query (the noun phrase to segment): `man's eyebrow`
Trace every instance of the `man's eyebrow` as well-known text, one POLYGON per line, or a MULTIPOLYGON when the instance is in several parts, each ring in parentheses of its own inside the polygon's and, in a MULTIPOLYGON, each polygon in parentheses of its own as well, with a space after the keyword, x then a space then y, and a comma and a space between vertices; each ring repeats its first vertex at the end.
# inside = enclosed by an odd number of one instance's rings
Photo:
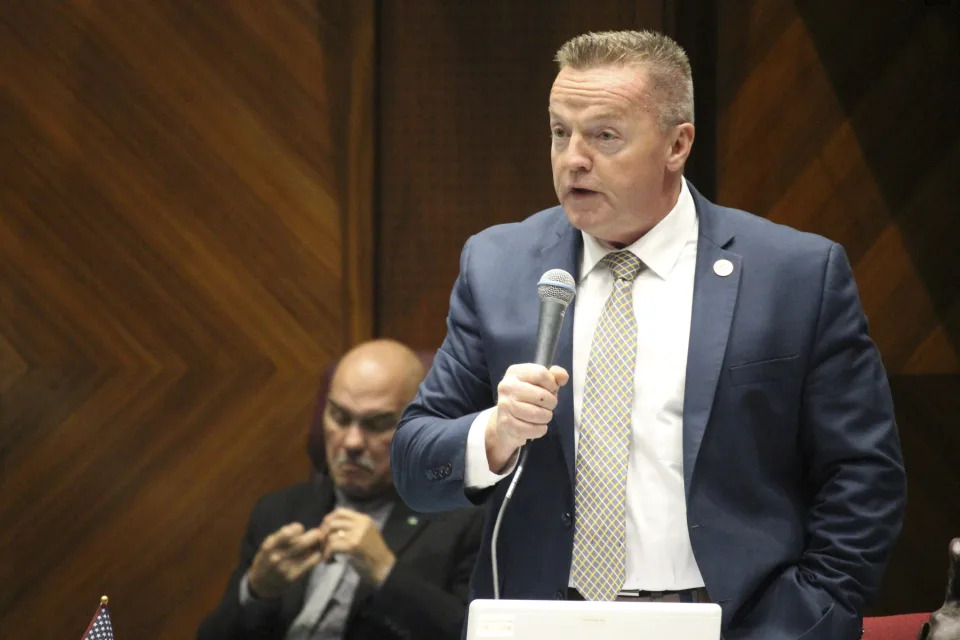
POLYGON ((618 119, 624 117, 623 111, 615 109, 607 109, 585 117, 586 120, 590 121, 603 120, 618 119))
POLYGON ((386 411, 383 412, 361 416, 358 418, 365 419, 386 418, 388 417, 393 418, 397 417, 399 412, 386 411))
POLYGON ((393 411, 384 411, 377 413, 359 415, 347 409, 335 401, 328 398, 327 402, 336 409, 344 413, 350 414, 358 419, 371 419, 385 417, 391 417, 396 416, 397 412, 393 411))
MULTIPOLYGON (((603 109, 603 110, 583 116, 584 121, 591 123, 598 121, 621 119, 625 117, 625 113, 619 109, 603 109)), ((548 114, 551 119, 556 119, 563 120, 564 118, 555 112, 552 108, 548 107, 548 114)))

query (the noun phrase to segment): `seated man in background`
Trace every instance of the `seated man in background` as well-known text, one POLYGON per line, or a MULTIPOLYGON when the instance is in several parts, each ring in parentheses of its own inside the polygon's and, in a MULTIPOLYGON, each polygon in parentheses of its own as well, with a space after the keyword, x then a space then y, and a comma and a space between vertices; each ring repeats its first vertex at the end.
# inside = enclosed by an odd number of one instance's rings
POLYGON ((400 414, 416 392, 425 372, 419 358, 408 348, 391 340, 377 340, 360 345, 344 355, 333 375, 323 417, 323 433, 328 471, 315 479, 263 497, 254 509, 241 548, 240 560, 218 608, 201 623, 199 640, 259 638, 294 639, 459 638, 465 613, 469 580, 478 550, 483 514, 474 508, 429 516, 414 513, 399 499, 392 484, 389 449, 400 414))

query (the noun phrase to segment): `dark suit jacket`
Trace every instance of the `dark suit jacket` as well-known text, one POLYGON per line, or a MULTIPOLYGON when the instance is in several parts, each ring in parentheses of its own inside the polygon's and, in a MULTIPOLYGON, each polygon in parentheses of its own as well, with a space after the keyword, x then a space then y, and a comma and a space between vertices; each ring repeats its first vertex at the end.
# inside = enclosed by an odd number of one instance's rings
MULTIPOLYGON (((787 228, 741 211, 715 206, 692 189, 700 224, 683 414, 683 471, 691 545, 711 599, 722 605, 724 638, 760 640, 842 640, 859 637, 861 612, 875 591, 900 528, 905 498, 905 477, 888 384, 878 352, 870 339, 848 260, 840 246, 821 237, 787 228), (720 258, 735 265, 732 274, 722 277, 713 271, 720 258)), ((469 239, 464 248, 449 310, 448 334, 417 397, 404 414, 392 445, 392 466, 398 491, 415 509, 440 510, 485 501, 488 509, 485 537, 472 586, 472 597, 491 597, 492 577, 487 543, 508 482, 468 498, 464 490, 464 462, 468 429, 478 412, 495 404, 496 386, 509 365, 533 358, 539 313, 535 284, 546 269, 563 268, 578 278, 583 238, 557 206, 518 223, 492 227, 469 239)), ((564 598, 571 564, 573 532, 574 441, 572 397, 569 384, 563 388, 547 435, 530 443, 528 464, 502 522, 498 554, 503 598, 564 598)), ((556 363, 571 371, 573 310, 571 305, 559 340, 556 363)))
MULTIPOLYGON (((482 526, 483 512, 474 508, 427 516, 415 513, 398 499, 382 531, 385 541, 396 556, 395 566, 380 590, 361 583, 353 600, 345 637, 352 640, 427 639, 460 638, 464 618, 469 578, 475 562, 482 526)), ((226 591, 218 608, 203 621, 198 632, 198 640, 282 639, 303 606, 308 573, 285 593, 266 619, 251 617, 239 604, 239 584, 264 539, 279 528, 291 522, 300 522, 307 528, 317 526, 332 509, 335 501, 331 483, 325 475, 316 482, 300 484, 263 497, 254 508, 241 548, 239 563, 229 580, 226 591)))

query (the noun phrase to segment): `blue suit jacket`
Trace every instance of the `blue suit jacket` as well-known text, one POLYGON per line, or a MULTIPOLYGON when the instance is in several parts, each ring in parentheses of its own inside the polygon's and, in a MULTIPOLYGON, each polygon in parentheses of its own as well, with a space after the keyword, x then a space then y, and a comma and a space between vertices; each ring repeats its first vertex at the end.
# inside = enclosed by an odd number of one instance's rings
MULTIPOLYGON (((692 190, 700 223, 683 417, 683 455, 687 518, 693 551, 710 597, 723 608, 723 636, 729 640, 840 640, 859 637, 862 611, 874 593, 901 525, 905 496, 905 478, 889 388, 880 357, 870 338, 848 259, 840 245, 739 211, 714 205, 692 190), (734 263, 732 275, 715 275, 712 265, 721 258, 734 263)), ((464 465, 468 428, 478 412, 496 404, 496 385, 510 365, 533 359, 539 303, 534 284, 547 269, 563 268, 578 278, 583 239, 558 206, 517 223, 492 227, 470 238, 463 249, 459 275, 452 293, 445 340, 414 402, 406 409, 392 445, 392 466, 399 494, 416 510, 442 510, 484 501, 488 509, 484 542, 472 582, 472 597, 492 597, 489 543, 494 518, 508 482, 469 497, 464 490, 464 465)), ((573 406, 569 384, 563 388, 547 435, 530 443, 528 463, 501 524, 498 551, 502 598, 564 598, 571 564, 574 467, 573 406)), ((571 305, 559 342, 555 363, 571 370, 573 310, 571 305)))

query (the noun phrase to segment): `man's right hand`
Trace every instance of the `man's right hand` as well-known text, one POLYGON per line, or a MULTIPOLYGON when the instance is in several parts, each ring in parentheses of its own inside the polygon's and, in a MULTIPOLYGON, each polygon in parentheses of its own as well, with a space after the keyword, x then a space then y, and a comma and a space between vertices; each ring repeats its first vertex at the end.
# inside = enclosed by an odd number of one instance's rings
POLYGON ((486 452, 490 470, 498 474, 510 461, 518 448, 530 440, 542 437, 547 433, 547 425, 553 417, 553 411, 557 404, 557 391, 569 381, 569 375, 563 367, 553 366, 549 369, 532 363, 509 366, 498 386, 498 402, 488 421, 485 434, 486 452))
POLYGON ((316 528, 305 531, 301 523, 291 523, 274 532, 263 541, 248 571, 248 586, 253 596, 258 599, 274 599, 279 597, 286 588, 319 563, 322 557, 321 552, 322 541, 316 528))

